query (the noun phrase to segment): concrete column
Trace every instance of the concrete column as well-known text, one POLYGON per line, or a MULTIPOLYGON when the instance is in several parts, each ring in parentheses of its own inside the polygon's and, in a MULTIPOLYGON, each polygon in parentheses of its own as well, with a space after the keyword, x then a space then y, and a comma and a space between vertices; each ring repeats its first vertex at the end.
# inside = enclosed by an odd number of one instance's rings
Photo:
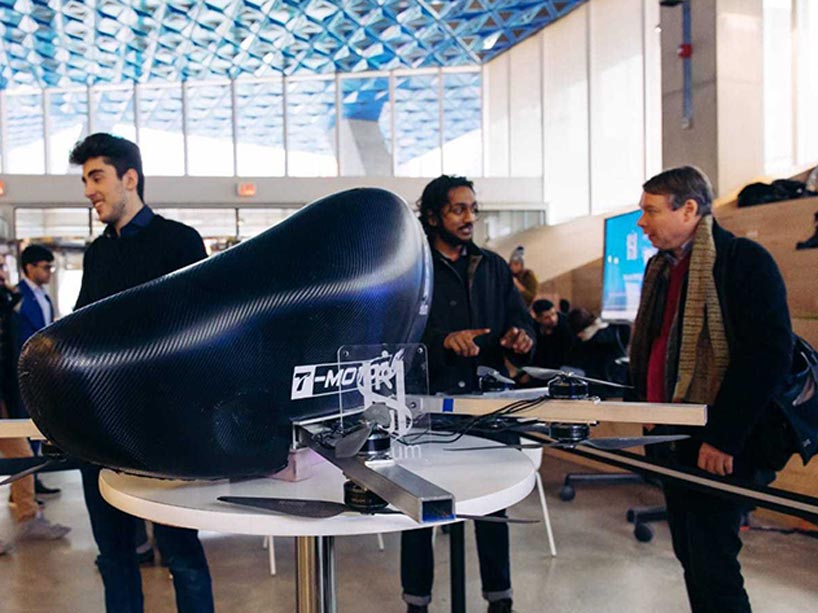
POLYGON ((342 176, 378 176, 383 177, 390 176, 392 171, 392 161, 377 119, 373 120, 363 119, 342 119, 339 125, 340 131, 339 135, 340 153, 342 164, 341 172, 342 176))
POLYGON ((762 0, 691 0, 693 121, 689 127, 683 126, 683 62, 677 55, 677 48, 682 42, 682 6, 661 8, 663 137, 663 164, 665 168, 688 164, 699 166, 711 178, 716 195, 725 195, 764 173, 762 0))

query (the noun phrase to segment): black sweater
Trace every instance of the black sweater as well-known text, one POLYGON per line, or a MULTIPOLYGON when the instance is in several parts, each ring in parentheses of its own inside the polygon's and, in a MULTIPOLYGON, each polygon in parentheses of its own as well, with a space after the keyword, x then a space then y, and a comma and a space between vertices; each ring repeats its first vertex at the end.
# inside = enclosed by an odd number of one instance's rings
POLYGON ((105 234, 95 239, 86 251, 84 257, 82 285, 75 309, 79 308, 177 270, 207 257, 201 236, 196 230, 181 223, 165 219, 159 215, 154 215, 146 227, 136 234, 124 237, 116 237, 105 234))
POLYGON ((468 257, 467 272, 468 280, 445 258, 433 247, 434 281, 433 300, 423 339, 429 351, 428 359, 430 392, 467 393, 477 390, 476 370, 479 365, 485 365, 505 373, 504 355, 517 362, 529 362, 530 356, 515 355, 499 346, 500 338, 512 327, 523 329, 533 341, 535 336, 531 319, 514 284, 508 265, 499 255, 468 243, 468 257), (457 356, 454 352, 443 347, 443 342, 448 334, 455 331, 490 327, 491 333, 476 338, 475 342, 480 349, 480 354, 473 358, 457 356))

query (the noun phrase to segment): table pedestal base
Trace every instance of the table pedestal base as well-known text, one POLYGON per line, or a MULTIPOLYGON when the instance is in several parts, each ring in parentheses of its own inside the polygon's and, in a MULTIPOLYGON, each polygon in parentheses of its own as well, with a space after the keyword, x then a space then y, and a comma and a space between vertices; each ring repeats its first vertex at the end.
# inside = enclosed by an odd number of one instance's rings
POLYGON ((330 536, 315 537, 309 536, 298 536, 296 540, 296 613, 337 613, 335 566, 334 537, 330 536))

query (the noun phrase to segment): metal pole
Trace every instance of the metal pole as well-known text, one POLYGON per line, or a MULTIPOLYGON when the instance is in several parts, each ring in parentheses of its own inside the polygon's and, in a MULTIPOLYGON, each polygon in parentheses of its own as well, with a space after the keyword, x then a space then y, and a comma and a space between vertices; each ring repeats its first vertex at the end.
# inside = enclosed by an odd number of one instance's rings
POLYGON ((7 141, 7 114, 5 92, 6 91, 0 90, 0 172, 8 172, 9 164, 8 157, 9 149, 7 141))
POLYGON ((320 568, 321 572, 323 604, 322 613, 337 613, 337 588, 335 570, 334 536, 326 536, 319 539, 321 562, 320 568))
POLYGON ((51 93, 45 90, 42 90, 42 97, 41 101, 42 105, 43 123, 43 130, 44 164, 44 170, 45 174, 51 174, 50 145, 50 111, 49 107, 51 93))
POLYGON ((189 176, 190 163, 189 162, 189 150, 188 127, 188 85, 187 81, 182 81, 181 86, 182 103, 181 108, 182 123, 183 147, 184 171, 184 176, 189 176))
POLYGON ((438 137, 438 141, 440 153, 440 172, 442 175, 445 171, 444 162, 444 147, 445 143, 444 128, 444 123, 445 119, 444 114, 444 75, 441 67, 439 67, 437 71, 437 77, 438 81, 437 85, 438 103, 438 128, 439 132, 438 137))
POLYGON ((231 122, 233 153, 233 177, 239 177, 238 166, 238 134, 239 130, 238 121, 238 116, 237 101, 238 99, 235 79, 230 79, 230 86, 231 108, 231 122))
POLYGON ((288 119, 288 99, 288 91, 287 93, 288 81, 286 75, 282 75, 282 124, 283 136, 284 158, 284 177, 290 177, 290 171, 289 148, 288 142, 289 138, 288 119))
MULTIPOLYGON (((694 114, 693 105, 692 80, 692 60, 689 55, 683 58, 683 108, 682 129, 691 129, 693 125, 694 114)), ((685 0, 682 6, 682 27, 683 31, 682 40, 684 45, 690 45, 692 40, 691 13, 691 6, 689 0, 685 0)))
POLYGON ((141 146, 140 131, 141 126, 140 115, 140 111, 141 89, 139 84, 135 81, 133 84, 133 107, 134 123, 136 144, 141 146))
POLYGON ((465 592, 465 564, 464 541, 464 522, 455 522, 450 525, 449 540, 450 538, 450 575, 451 609, 452 613, 465 613, 466 609, 465 592))
POLYGON ((340 123, 343 115, 342 100, 342 95, 340 77, 340 73, 336 72, 334 80, 335 94, 335 115, 334 138, 334 145, 336 161, 336 176, 342 176, 341 146, 341 140, 340 123))
POLYGON ((336 613, 337 609, 336 594, 336 586, 334 566, 334 536, 321 537, 301 536, 296 538, 296 613, 336 613))
POLYGON ((397 142, 396 133, 396 99, 396 83, 394 70, 389 72, 388 82, 389 90, 390 122, 391 159, 392 171, 392 176, 395 177, 398 175, 397 168, 397 155, 396 146, 397 142))
POLYGON ((318 560, 316 554, 316 547, 317 537, 296 537, 296 612, 301 613, 318 613, 320 609, 320 594, 317 588, 319 583, 318 568, 318 560))

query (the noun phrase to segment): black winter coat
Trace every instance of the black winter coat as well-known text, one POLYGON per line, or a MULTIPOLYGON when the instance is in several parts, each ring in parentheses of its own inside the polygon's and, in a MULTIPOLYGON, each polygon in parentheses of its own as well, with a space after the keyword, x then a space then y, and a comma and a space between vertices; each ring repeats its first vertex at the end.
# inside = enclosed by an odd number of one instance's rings
POLYGON ((467 247, 469 262, 468 284, 445 257, 433 248, 434 281, 432 305, 423 340, 429 351, 429 368, 430 392, 463 393, 478 391, 476 372, 478 365, 486 365, 505 374, 504 355, 515 361, 530 361, 530 356, 517 355, 502 348, 499 343, 502 336, 512 327, 522 328, 534 340, 533 323, 514 284, 508 265, 499 255, 470 243, 467 247), (443 347, 443 342, 449 333, 461 330, 489 328, 492 332, 474 339, 480 350, 479 356, 472 358, 461 357, 443 347))
MULTIPOLYGON (((761 245, 745 238, 738 238, 714 222, 713 233, 717 255, 714 267, 714 277, 728 339, 730 359, 716 399, 708 409, 708 420, 706 426, 692 430, 694 438, 691 445, 683 444, 682 461, 695 464, 699 443, 705 442, 735 457, 746 456, 745 444, 753 428, 768 406, 772 395, 783 382, 791 367, 793 344, 791 326, 784 282, 773 258, 761 245)), ((683 310, 687 286, 685 282, 679 308, 683 310)))

